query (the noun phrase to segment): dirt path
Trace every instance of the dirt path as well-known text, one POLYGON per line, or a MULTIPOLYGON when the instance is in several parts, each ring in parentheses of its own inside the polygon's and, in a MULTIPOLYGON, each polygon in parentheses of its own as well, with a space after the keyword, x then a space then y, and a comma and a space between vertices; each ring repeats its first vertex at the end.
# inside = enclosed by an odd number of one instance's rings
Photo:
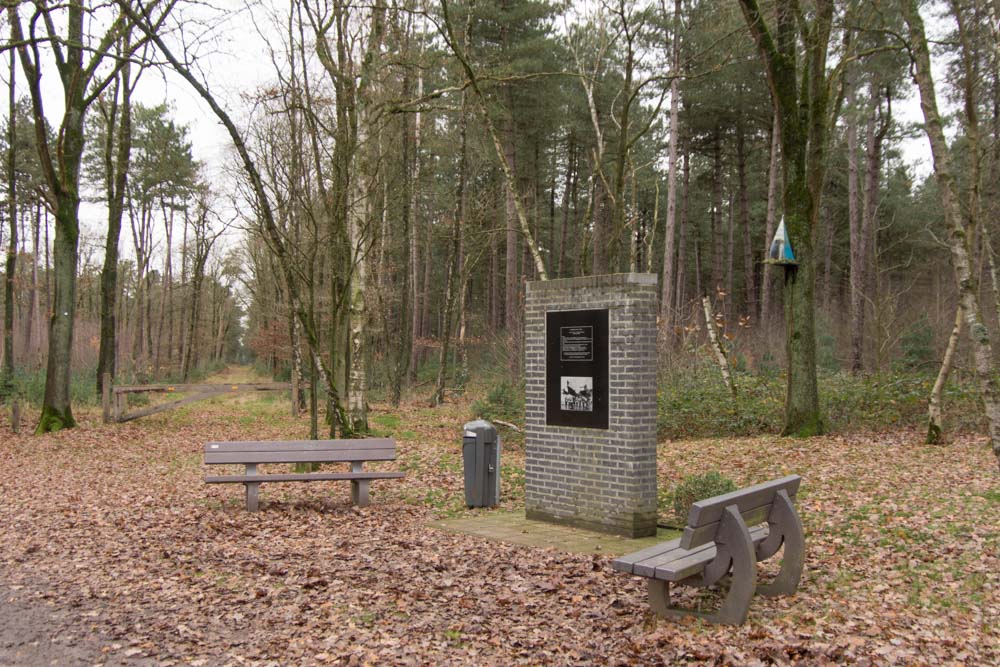
POLYGON ((87 610, 80 608, 66 608, 57 604, 57 596, 49 591, 31 590, 23 586, 11 586, 0 582, 0 664, 11 667, 53 665, 68 667, 99 665, 136 667, 157 664, 151 660, 140 656, 141 650, 108 640, 87 625, 87 610))

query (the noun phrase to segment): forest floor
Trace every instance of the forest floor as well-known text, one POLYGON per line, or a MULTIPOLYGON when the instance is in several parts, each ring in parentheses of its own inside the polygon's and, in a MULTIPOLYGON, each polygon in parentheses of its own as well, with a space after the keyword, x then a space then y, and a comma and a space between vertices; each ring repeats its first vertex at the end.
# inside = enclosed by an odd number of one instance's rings
MULTIPOLYGON (((649 611, 642 580, 611 571, 609 557, 510 544, 429 528, 441 519, 477 515, 463 508, 460 427, 470 416, 467 401, 430 410, 423 399, 398 409, 373 405, 372 428, 397 438, 399 460, 385 468, 406 470, 406 479, 374 481, 370 507, 352 508, 347 483, 264 485, 259 513, 244 512, 241 486, 203 484, 202 445, 209 440, 303 438, 308 432, 308 418, 290 418, 286 395, 221 397, 127 424, 103 425, 98 410, 81 411, 76 430, 40 436, 0 433, 0 664, 118 665, 421 664, 829 664, 1000 664, 1000 491, 995 460, 982 436, 963 436, 944 447, 926 447, 915 432, 891 432, 794 440, 775 437, 662 442, 659 451, 659 485, 670 490, 684 475, 718 469, 744 486, 794 471, 804 477, 797 504, 807 530, 806 570, 798 594, 787 598, 754 598, 746 625, 735 628, 653 618, 649 611)), ((523 443, 515 435, 503 441, 502 511, 523 508, 523 443)))

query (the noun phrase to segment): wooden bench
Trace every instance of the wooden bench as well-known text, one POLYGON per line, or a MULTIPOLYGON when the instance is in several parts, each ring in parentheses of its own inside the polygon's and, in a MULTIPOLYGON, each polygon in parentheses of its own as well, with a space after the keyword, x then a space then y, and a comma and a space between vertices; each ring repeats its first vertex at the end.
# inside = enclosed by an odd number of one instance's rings
POLYGON ((261 483, 340 480, 351 480, 351 501, 361 507, 369 505, 369 482, 374 479, 402 478, 405 473, 365 471, 363 467, 365 461, 390 461, 396 458, 395 441, 391 439, 372 439, 240 442, 210 442, 205 445, 205 465, 236 464, 245 466, 245 475, 206 476, 205 483, 241 483, 245 485, 247 510, 253 512, 258 510, 258 490, 261 483), (264 464, 325 463, 345 463, 350 463, 350 472, 323 472, 260 474, 256 466, 264 464))
POLYGON ((692 505, 682 537, 617 559, 611 564, 614 570, 646 577, 651 609, 660 616, 697 616, 716 623, 739 625, 746 621, 751 600, 755 592, 769 596, 793 594, 797 589, 804 563, 804 538, 802 525, 792 503, 800 483, 800 476, 792 475, 726 494, 699 501, 692 505), (728 593, 716 612, 707 613, 674 606, 670 602, 670 584, 704 587, 719 583, 728 576, 728 593), (756 563, 774 555, 784 546, 780 571, 772 583, 757 586, 756 563))

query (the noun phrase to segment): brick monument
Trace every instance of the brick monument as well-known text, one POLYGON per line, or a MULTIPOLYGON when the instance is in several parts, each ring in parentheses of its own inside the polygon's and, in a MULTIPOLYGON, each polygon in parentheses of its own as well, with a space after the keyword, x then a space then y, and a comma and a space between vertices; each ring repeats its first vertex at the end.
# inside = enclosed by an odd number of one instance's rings
POLYGON ((655 536, 657 513, 656 456, 656 354, 657 276, 632 273, 529 282, 526 291, 525 353, 526 399, 526 517, 632 537, 655 536))

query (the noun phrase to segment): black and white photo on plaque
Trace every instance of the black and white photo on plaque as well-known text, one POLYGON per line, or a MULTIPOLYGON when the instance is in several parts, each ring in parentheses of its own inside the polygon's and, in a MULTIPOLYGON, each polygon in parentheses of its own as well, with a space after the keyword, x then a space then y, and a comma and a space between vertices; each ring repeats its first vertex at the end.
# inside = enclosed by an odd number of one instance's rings
POLYGON ((561 378, 562 409, 566 411, 593 412, 593 377, 578 377, 570 376, 561 378))
POLYGON ((546 313, 546 343, 545 352, 546 386, 546 425, 608 429, 609 408, 608 399, 609 313, 607 309, 570 311, 550 311, 546 313))

